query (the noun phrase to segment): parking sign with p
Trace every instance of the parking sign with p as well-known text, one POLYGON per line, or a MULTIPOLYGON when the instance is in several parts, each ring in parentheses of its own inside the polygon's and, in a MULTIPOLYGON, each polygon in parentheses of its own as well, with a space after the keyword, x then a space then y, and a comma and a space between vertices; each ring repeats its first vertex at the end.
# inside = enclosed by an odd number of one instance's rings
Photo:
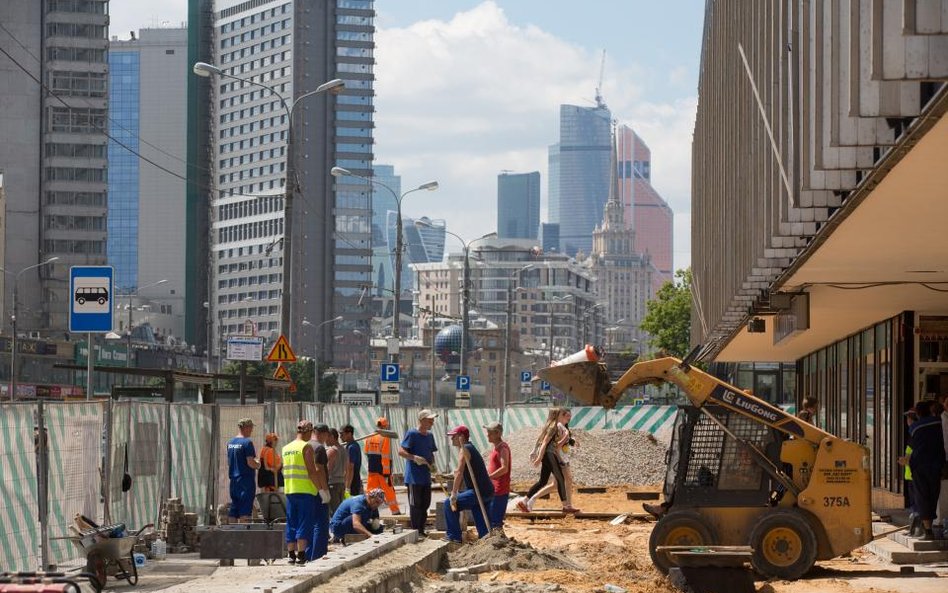
POLYGON ((458 375, 456 378, 456 392, 470 392, 471 386, 471 380, 469 375, 458 375))
POLYGON ((395 383, 399 382, 399 364, 395 363, 382 363, 381 368, 380 380, 383 382, 388 382, 395 383))

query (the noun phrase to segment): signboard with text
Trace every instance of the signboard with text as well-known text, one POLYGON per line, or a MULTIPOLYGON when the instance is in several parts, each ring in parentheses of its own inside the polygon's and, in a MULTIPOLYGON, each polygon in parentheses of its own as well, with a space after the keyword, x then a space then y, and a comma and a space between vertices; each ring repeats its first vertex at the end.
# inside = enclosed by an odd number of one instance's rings
POLYGON ((263 357, 264 338, 260 337, 246 336, 232 336, 227 338, 227 346, 226 359, 234 361, 246 361, 259 362, 263 357))

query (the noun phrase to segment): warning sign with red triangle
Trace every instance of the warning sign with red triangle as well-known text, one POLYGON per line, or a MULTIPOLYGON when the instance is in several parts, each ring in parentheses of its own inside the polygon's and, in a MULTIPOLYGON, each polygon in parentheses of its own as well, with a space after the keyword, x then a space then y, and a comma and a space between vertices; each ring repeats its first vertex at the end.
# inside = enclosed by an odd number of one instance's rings
POLYGON ((280 335, 279 339, 275 343, 267 357, 267 362, 295 362, 297 359, 288 341, 284 335, 280 335))
POLYGON ((289 373, 285 366, 281 362, 278 366, 273 375, 273 379, 292 381, 289 373))

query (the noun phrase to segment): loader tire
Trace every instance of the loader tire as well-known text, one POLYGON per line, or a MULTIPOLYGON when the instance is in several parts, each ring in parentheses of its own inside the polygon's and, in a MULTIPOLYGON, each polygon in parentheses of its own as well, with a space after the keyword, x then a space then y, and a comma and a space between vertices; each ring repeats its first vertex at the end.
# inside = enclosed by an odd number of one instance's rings
POLYGON ((816 536, 807 520, 799 514, 791 511, 781 511, 764 516, 751 533, 750 544, 753 549, 752 563, 756 571, 762 575, 788 580, 796 580, 808 572, 815 563, 818 545, 816 536))
POLYGON ((698 513, 693 511, 673 511, 663 516, 655 525, 649 539, 649 551, 654 566, 663 574, 667 574, 670 568, 674 563, 666 552, 655 551, 659 546, 704 546, 713 545, 717 539, 713 529, 706 519, 698 513))

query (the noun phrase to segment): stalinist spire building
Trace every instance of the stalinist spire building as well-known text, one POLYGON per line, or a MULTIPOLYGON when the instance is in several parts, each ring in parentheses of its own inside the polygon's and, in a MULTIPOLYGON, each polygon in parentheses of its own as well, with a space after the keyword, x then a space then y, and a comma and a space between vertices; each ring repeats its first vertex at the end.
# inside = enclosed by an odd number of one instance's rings
POLYGON ((618 168, 615 132, 613 130, 611 157, 611 175, 608 198, 604 208, 603 222, 593 230, 593 245, 589 260, 592 272, 596 276, 599 299, 602 304, 607 331, 606 344, 608 350, 619 350, 631 347, 637 350, 637 341, 644 341, 639 325, 645 314, 645 302, 651 298, 652 276, 653 268, 647 255, 639 254, 634 250, 635 231, 626 221, 623 204, 619 198, 618 168))

